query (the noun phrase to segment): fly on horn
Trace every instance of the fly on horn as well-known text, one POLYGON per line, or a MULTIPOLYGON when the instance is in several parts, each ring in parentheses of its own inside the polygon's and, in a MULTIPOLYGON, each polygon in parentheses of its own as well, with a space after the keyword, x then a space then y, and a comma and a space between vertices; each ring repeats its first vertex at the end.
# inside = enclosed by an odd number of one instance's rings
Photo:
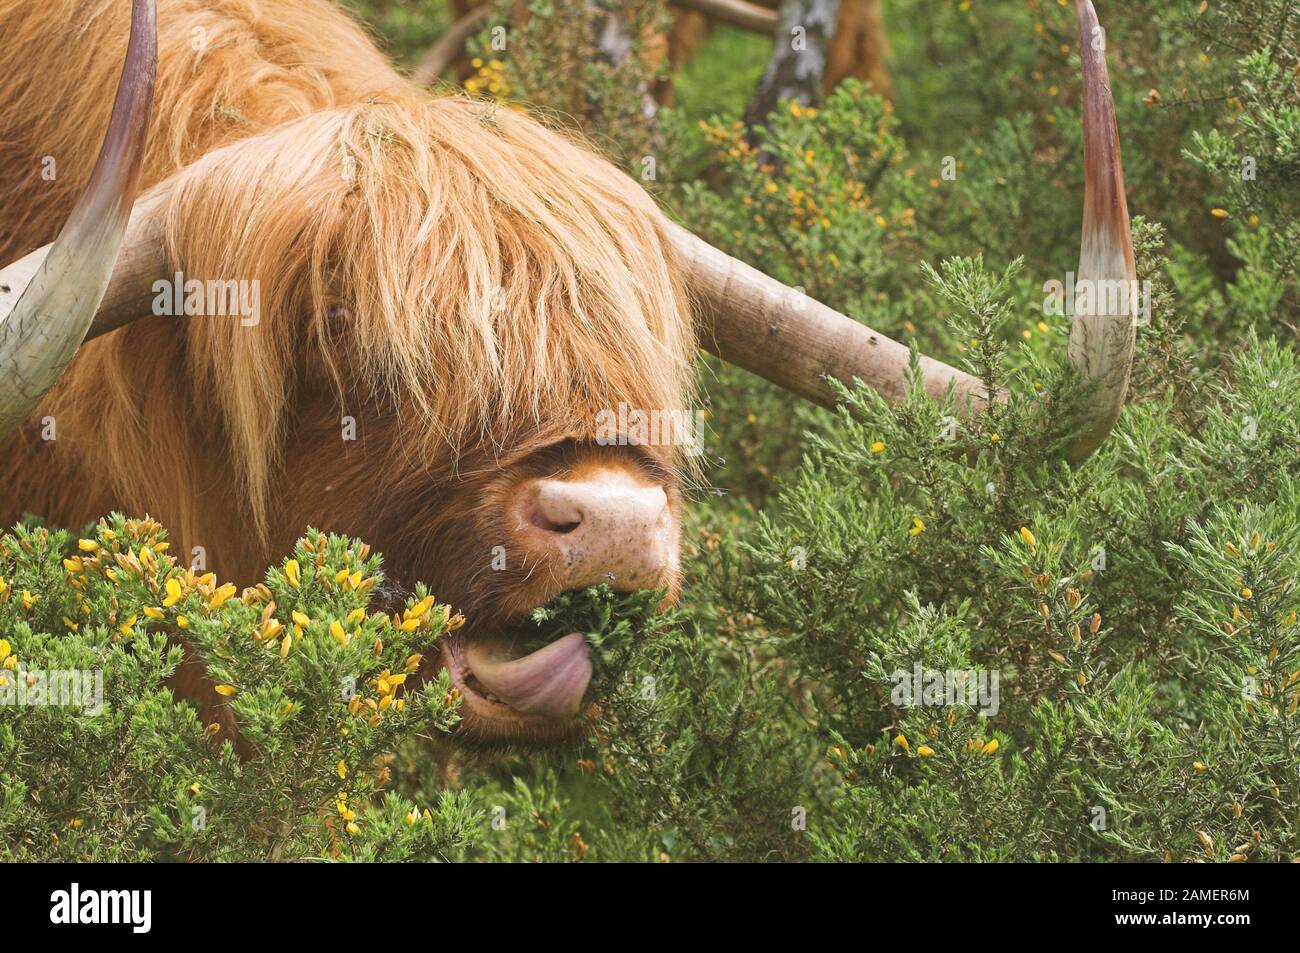
POLYGON ((89 183, 55 242, 0 270, 0 436, 4 436, 24 420, 69 364, 90 328, 111 279, 131 213, 144 155, 156 70, 156 16, 154 0, 133 0, 131 30, 124 66, 105 139, 89 183))

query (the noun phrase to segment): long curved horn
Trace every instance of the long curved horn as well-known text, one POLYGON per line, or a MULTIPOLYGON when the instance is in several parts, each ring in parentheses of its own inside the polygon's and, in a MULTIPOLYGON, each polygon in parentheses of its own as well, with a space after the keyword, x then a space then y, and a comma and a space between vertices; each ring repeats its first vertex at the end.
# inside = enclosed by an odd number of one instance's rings
MULTIPOLYGON (((837 312, 790 289, 678 228, 672 238, 704 310, 700 344, 715 354, 801 396, 830 407, 835 395, 824 379, 831 375, 846 383, 856 376, 891 399, 901 398, 910 355, 906 347, 837 312)), ((1098 446, 1114 425, 1126 393, 1134 350, 1135 271, 1116 124, 1104 57, 1104 38, 1091 0, 1077 0, 1084 82, 1083 133, 1085 148, 1085 188, 1079 288, 1087 282, 1098 291, 1091 299, 1102 307, 1075 308, 1068 354, 1073 365, 1095 388, 1078 421, 1078 436, 1067 454, 1073 463, 1082 460, 1098 446)), ((980 381, 941 362, 922 357, 927 392, 938 397, 953 383, 963 412, 979 412, 988 402, 980 381)))
POLYGON ((1135 265, 1116 119, 1105 57, 1105 39, 1092 0, 1076 0, 1083 72, 1083 120, 1085 163, 1085 189, 1080 261, 1077 276, 1079 295, 1075 300, 1068 354, 1073 367, 1094 386, 1077 420, 1078 433, 1066 452, 1071 462, 1081 461, 1100 445, 1116 423, 1126 395, 1134 356, 1138 297, 1135 265))
POLYGON ((88 185, 55 242, 0 271, 0 436, 6 435, 26 418, 68 365, 89 329, 112 276, 120 244, 129 219, 143 161, 156 69, 156 17, 154 0, 133 0, 131 30, 126 57, 105 139, 88 185))
MULTIPOLYGON (((679 259, 703 309, 700 344, 729 363, 736 364, 800 396, 832 408, 837 401, 828 376, 849 384, 855 376, 894 402, 905 396, 905 372, 910 360, 910 349, 722 252, 682 228, 673 225, 671 235, 679 259)), ((960 409, 968 413, 980 411, 986 401, 984 385, 977 378, 923 355, 920 360, 928 394, 940 399, 951 383, 955 385, 960 409)))

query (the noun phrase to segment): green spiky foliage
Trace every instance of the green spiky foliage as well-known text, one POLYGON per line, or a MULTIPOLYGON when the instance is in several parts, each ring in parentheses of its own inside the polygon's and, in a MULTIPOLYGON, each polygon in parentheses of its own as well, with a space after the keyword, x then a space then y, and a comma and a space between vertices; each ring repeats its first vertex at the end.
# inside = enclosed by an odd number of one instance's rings
POLYGON ((358 541, 309 532, 265 582, 238 595, 233 586, 177 564, 158 523, 112 516, 76 541, 66 532, 23 526, 0 538, 0 827, 5 859, 156 860, 433 859, 464 847, 479 822, 465 799, 447 791, 422 807, 386 791, 383 759, 404 737, 449 731, 458 719, 444 678, 408 694, 403 684, 419 664, 419 653, 449 626, 449 612, 420 589, 393 615, 370 608, 375 586, 382 578, 379 559, 358 541), (239 748, 164 686, 188 650, 208 671, 239 724, 239 748))
MULTIPOLYGON (((568 593, 538 615, 539 634, 583 630, 597 647, 598 691, 584 710, 588 740, 558 751, 479 752, 447 741, 456 698, 440 683, 407 697, 402 721, 348 713, 337 680, 352 670, 378 707, 378 679, 405 666, 399 634, 373 662, 329 633, 365 595, 309 589, 337 575, 350 540, 313 548, 296 554, 304 593, 286 591, 283 564, 266 577, 277 620, 296 607, 310 620, 286 659, 251 635, 268 603, 240 595, 208 615, 205 592, 184 593, 192 634, 255 737, 252 762, 211 743, 190 707, 174 703, 158 682, 179 660, 164 588, 111 599, 105 578, 88 585, 89 615, 76 600, 68 538, 25 527, 3 542, 0 623, 18 665, 101 665, 122 694, 100 719, 59 708, 0 711, 0 843, 16 857, 385 857, 509 860, 974 860, 1279 861, 1300 858, 1300 624, 1300 423, 1296 347, 1300 17, 1291 1, 1101 3, 1141 278, 1149 292, 1127 406, 1109 440, 1076 468, 1061 459, 1074 407, 1088 396, 1063 360, 1069 321, 1045 286, 1076 267, 1083 176, 1076 27, 1071 3, 902 0, 888 4, 896 97, 889 105, 850 82, 816 106, 778 109, 750 147, 737 123, 771 41, 721 27, 672 76, 676 101, 647 120, 645 90, 657 77, 638 50, 662 5, 625 5, 639 24, 619 65, 594 55, 591 25, 609 5, 538 2, 500 50, 489 28, 476 41, 470 92, 579 130, 653 190, 672 215, 719 246, 866 323, 1007 389, 1008 398, 981 420, 964 420, 918 386, 893 408, 863 388, 844 388, 836 412, 796 405, 771 386, 709 360, 701 364, 710 438, 684 541, 685 589, 677 611, 660 614, 653 594, 568 593), (208 804, 207 831, 188 831, 196 803, 208 804)), ((407 63, 449 17, 442 5, 352 1, 407 63)), ((398 628, 426 596, 418 589, 398 611, 398 628)), ((446 610, 428 607, 432 632, 451 624, 446 610)))

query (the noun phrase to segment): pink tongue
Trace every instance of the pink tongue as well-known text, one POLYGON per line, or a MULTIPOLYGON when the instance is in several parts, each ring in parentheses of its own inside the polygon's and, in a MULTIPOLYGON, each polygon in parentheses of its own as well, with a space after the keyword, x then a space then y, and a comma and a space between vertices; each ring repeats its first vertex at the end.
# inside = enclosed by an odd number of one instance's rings
POLYGON ((487 690, 518 711, 555 717, 570 717, 577 714, 592 673, 586 636, 581 633, 571 633, 522 658, 512 659, 501 653, 500 648, 471 642, 465 649, 465 658, 471 671, 487 690))

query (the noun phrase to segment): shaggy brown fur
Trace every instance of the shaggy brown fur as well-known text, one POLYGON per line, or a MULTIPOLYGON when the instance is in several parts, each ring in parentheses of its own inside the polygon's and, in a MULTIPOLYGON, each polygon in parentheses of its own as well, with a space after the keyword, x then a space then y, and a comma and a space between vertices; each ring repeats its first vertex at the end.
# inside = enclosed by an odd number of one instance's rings
MULTIPOLYGON (((159 84, 145 181, 179 176, 167 212, 167 235, 175 267, 188 277, 260 281, 262 314, 254 328, 231 318, 148 318, 87 346, 36 416, 54 416, 59 439, 45 444, 28 428, 0 450, 1 519, 11 521, 26 509, 73 526, 112 507, 150 513, 168 525, 184 547, 203 546, 218 573, 247 583, 309 523, 364 535, 396 557, 400 573, 446 575, 435 563, 476 505, 475 486, 538 447, 591 435, 597 410, 618 406, 676 409, 687 403, 693 340, 684 288, 669 265, 661 215, 639 187, 597 156, 515 112, 460 98, 434 98, 401 80, 347 15, 321 0, 159 0, 159 84), (357 420, 358 441, 340 440, 345 416, 357 420)), ((85 180, 106 121, 126 39, 129 5, 112 0, 0 1, 6 39, 0 50, 0 193, 9 196, 0 228, 0 260, 10 259, 52 239, 85 180), (39 175, 45 154, 58 160, 58 180, 46 183, 39 175)))

